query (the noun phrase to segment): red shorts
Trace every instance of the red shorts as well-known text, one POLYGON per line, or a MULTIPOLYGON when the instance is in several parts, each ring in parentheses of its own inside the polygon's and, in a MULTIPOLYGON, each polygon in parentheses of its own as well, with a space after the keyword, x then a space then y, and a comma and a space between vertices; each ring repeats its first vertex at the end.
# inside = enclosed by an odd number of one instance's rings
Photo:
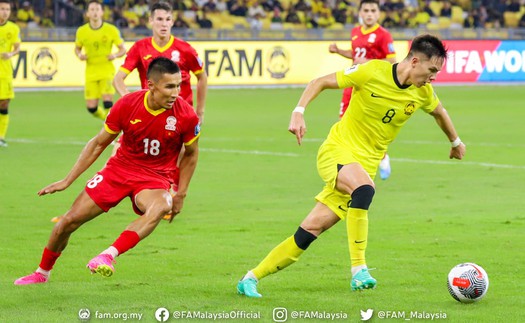
POLYGON ((340 106, 340 110, 339 117, 342 118, 348 107, 352 94, 352 88, 345 88, 343 93, 342 100, 340 106))
MULTIPOLYGON (((173 172, 171 176, 171 180, 173 181, 172 188, 173 191, 176 192, 178 191, 179 175, 179 168, 177 167, 178 168, 174 171, 173 172)), ((118 144, 122 144, 122 141, 123 135, 119 136, 118 141, 117 139, 118 144)))
POLYGON ((105 212, 120 203, 126 197, 130 197, 135 213, 139 215, 144 214, 138 208, 134 201, 137 194, 146 189, 161 189, 169 191, 170 185, 169 179, 153 173, 144 170, 140 171, 133 171, 110 162, 92 178, 86 183, 85 191, 97 205, 105 212))

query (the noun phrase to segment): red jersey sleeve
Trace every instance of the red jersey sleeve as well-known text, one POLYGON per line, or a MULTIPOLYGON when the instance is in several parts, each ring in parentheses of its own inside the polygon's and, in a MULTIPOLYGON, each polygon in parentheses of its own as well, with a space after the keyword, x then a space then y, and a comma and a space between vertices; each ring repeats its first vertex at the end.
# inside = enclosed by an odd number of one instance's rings
POLYGON ((189 53, 188 55, 190 56, 189 63, 189 69, 195 74, 199 74, 203 69, 203 62, 199 57, 196 51, 193 47, 189 46, 189 53))
POLYGON ((120 68, 122 70, 128 74, 134 70, 138 65, 140 61, 140 54, 139 49, 137 43, 135 43, 129 50, 127 53, 125 60, 123 64, 120 68))
POLYGON ((180 41, 179 46, 181 46, 181 51, 184 56, 184 66, 180 68, 185 70, 190 71, 195 74, 200 73, 203 69, 203 62, 199 57, 197 51, 188 43, 182 40, 178 40, 180 41))
POLYGON ((105 128, 108 133, 116 134, 122 132, 122 113, 123 109, 126 105, 125 101, 127 96, 125 96, 116 101, 116 102, 112 108, 111 108, 110 112, 107 116, 105 122, 105 128))
POLYGON ((181 100, 181 104, 183 107, 186 121, 184 124, 184 128, 182 132, 182 140, 185 145, 189 145, 194 142, 196 138, 200 137, 200 126, 199 119, 194 110, 186 101, 181 100))
POLYGON ((381 27, 380 29, 381 33, 379 34, 380 36, 380 50, 382 51, 383 57, 388 58, 395 57, 396 53, 395 52, 394 42, 392 37, 390 33, 385 29, 381 27))

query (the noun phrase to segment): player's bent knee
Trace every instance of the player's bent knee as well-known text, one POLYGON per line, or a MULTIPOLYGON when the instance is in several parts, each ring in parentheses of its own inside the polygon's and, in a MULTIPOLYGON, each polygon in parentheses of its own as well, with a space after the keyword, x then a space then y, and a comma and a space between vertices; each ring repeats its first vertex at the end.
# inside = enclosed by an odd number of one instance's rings
POLYGON ((69 215, 64 215, 60 220, 55 226, 55 230, 56 230, 58 234, 67 233, 65 234, 70 234, 77 230, 84 222, 76 220, 73 216, 69 215))
POLYGON ((301 227, 299 226, 295 234, 294 235, 294 239, 296 244, 300 249, 305 250, 308 248, 311 243, 317 239, 317 237, 313 234, 307 231, 301 227))
POLYGON ((350 206, 352 208, 356 208, 361 209, 368 210, 373 198, 375 191, 374 187, 370 185, 366 184, 359 187, 355 189, 351 195, 352 198, 350 206))

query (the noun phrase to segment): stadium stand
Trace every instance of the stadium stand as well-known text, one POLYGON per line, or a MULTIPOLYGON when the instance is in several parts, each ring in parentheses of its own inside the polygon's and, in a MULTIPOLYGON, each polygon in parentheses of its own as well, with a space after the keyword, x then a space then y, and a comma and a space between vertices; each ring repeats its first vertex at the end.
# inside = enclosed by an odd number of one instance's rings
MULTIPOLYGON (((173 7, 180 10, 174 11, 174 18, 179 20, 180 29, 173 32, 178 35, 190 39, 235 39, 239 37, 249 39, 280 39, 284 36, 290 39, 347 39, 349 30, 358 22, 357 9, 359 0, 169 0, 173 7), (205 15, 206 22, 198 20, 205 15)), ((419 32, 429 30, 443 37, 474 38, 492 39, 496 38, 513 39, 523 39, 525 34, 525 6, 518 0, 499 1, 495 0, 453 0, 449 1, 433 0, 383 0, 381 21, 386 19, 385 24, 392 32, 395 39, 409 39, 419 32)), ((14 2, 11 19, 21 26, 24 40, 72 40, 74 33, 69 32, 85 22, 84 12, 87 0, 26 0, 19 2, 14 2)), ((102 0, 104 5, 104 19, 118 26, 127 39, 139 38, 149 34, 147 28, 147 5, 156 0, 102 0)))

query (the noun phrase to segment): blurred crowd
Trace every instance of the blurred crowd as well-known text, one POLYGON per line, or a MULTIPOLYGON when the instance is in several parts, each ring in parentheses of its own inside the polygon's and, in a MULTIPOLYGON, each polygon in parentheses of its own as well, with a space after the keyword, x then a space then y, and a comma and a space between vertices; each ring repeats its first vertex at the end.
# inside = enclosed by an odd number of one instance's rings
MULTIPOLYGON (((266 29, 328 28, 333 29, 343 29, 347 25, 358 25, 358 10, 359 0, 168 0, 174 10, 174 29, 203 28, 231 29, 236 28, 266 29)), ((525 0, 381 0, 381 24, 387 28, 413 28, 420 27, 430 29, 467 28, 525 28, 525 0)), ((20 2, 14 2, 11 20, 23 27, 39 26, 44 28, 65 27, 77 27, 85 23, 84 12, 89 0, 25 0, 20 2)), ((104 19, 122 29, 145 31, 149 29, 148 22, 149 6, 158 0, 102 0, 105 14, 104 19)))

